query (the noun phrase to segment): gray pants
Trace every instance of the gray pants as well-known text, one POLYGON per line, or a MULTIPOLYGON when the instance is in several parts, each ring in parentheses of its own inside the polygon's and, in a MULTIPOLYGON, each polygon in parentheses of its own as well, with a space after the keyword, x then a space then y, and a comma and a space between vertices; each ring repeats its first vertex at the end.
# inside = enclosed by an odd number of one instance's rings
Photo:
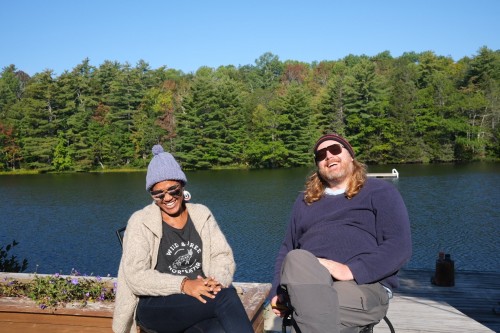
POLYGON ((378 322, 386 315, 389 304, 389 296, 384 287, 379 283, 360 285, 353 281, 335 281, 325 267, 321 265, 317 258, 309 252, 304 250, 293 250, 287 254, 283 262, 281 274, 281 284, 288 294, 293 311, 293 317, 301 333, 324 333, 328 332, 339 333, 353 333, 359 331, 359 327, 378 322))

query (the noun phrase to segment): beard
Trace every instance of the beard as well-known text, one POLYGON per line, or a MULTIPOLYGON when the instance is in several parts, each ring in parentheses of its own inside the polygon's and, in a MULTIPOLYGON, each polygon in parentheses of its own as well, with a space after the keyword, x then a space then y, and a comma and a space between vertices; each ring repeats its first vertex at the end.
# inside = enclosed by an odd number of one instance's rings
POLYGON ((330 184, 339 184, 346 180, 353 172, 353 164, 342 160, 338 164, 337 168, 331 169, 326 166, 329 163, 326 163, 318 169, 319 174, 323 180, 330 184))

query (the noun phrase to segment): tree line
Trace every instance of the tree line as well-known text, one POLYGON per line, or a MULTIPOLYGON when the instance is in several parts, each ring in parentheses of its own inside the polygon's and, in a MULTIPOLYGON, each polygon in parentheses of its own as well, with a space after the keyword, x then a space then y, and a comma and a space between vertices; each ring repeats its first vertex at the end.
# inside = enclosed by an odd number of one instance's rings
POLYGON ((57 76, 49 69, 31 76, 12 65, 3 68, 0 77, 0 170, 85 171, 120 168, 144 168, 150 159, 152 145, 160 143, 175 156, 186 169, 201 169, 238 167, 259 168, 277 168, 303 166, 312 164, 312 144, 322 134, 335 131, 349 139, 361 161, 372 164, 395 163, 422 163, 485 160, 498 160, 500 155, 499 134, 500 102, 500 51, 483 46, 471 57, 465 57, 457 61, 430 51, 421 53, 409 52, 395 58, 387 51, 374 56, 350 55, 338 60, 307 63, 292 60, 282 61, 273 53, 264 53, 251 65, 238 66, 200 67, 196 72, 188 73, 164 67, 153 69, 143 59, 134 66, 108 60, 97 67, 91 66, 88 59, 57 76))

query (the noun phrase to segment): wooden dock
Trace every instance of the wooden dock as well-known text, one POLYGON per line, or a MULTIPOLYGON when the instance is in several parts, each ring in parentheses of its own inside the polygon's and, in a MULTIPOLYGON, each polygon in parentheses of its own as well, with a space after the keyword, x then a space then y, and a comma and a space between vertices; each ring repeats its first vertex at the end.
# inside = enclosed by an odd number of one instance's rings
MULTIPOLYGON (((500 332, 500 315, 494 313, 493 309, 500 307, 500 272, 455 272, 455 287, 438 287, 431 284, 430 279, 433 272, 429 270, 405 270, 400 273, 401 286, 397 291, 390 304, 388 317, 394 326, 397 333, 458 333, 462 332, 473 333, 500 332)), ((266 308, 265 313, 266 320, 265 325, 266 332, 281 332, 280 320, 266 308)), ((373 328, 375 333, 390 333, 389 328, 382 322, 373 328)))
POLYGON ((390 173, 368 173, 367 175, 368 177, 379 178, 399 178, 399 173, 396 169, 392 169, 392 172, 390 173))

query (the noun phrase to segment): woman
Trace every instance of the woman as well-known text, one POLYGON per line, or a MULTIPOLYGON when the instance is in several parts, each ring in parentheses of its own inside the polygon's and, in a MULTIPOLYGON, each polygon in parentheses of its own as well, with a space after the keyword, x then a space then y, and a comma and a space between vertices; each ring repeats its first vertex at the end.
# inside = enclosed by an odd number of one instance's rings
POLYGON ((123 251, 118 274, 118 281, 113 324, 113 332, 136 332, 136 322, 145 332, 235 332, 242 333, 254 331, 235 289, 231 287, 235 266, 232 251, 210 210, 203 205, 186 203, 184 196, 184 187, 187 182, 186 176, 172 155, 164 151, 159 144, 153 147, 153 157, 149 164, 146 179, 146 188, 150 193, 153 203, 134 213, 128 221, 123 244, 123 251))

